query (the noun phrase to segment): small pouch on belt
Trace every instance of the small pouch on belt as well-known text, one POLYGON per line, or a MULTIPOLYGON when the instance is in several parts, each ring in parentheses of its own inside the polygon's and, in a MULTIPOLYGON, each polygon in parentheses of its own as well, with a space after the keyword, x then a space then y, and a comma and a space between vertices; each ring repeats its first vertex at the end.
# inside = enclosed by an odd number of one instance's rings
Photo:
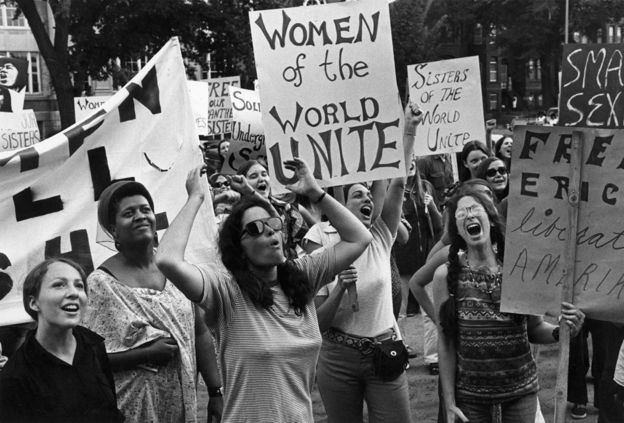
POLYGON ((406 370, 409 360, 407 350, 402 340, 390 340, 382 342, 376 343, 374 349, 373 362, 375 371, 375 375, 383 381, 387 382, 392 381, 399 377, 406 370))

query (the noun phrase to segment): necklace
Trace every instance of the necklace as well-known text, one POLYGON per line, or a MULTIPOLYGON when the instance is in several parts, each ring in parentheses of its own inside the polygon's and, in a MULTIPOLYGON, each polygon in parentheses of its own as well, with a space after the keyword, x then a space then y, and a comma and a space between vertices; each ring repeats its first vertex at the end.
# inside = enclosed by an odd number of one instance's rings
POLYGON ((486 265, 473 269, 468 259, 468 255, 466 253, 465 259, 471 281, 476 285, 474 286, 482 292, 487 294, 491 297, 494 292, 500 289, 502 282, 502 273, 501 264, 497 261, 497 267, 494 272, 486 265))

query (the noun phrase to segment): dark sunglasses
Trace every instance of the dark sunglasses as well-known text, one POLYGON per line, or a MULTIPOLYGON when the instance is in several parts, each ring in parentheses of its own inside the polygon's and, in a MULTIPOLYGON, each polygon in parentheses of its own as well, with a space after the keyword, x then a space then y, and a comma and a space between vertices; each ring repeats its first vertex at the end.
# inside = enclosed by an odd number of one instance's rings
POLYGON ((230 182, 229 181, 225 181, 223 182, 216 182, 212 184, 212 187, 215 188, 229 187, 230 186, 230 182))
POLYGON ((507 175, 508 171, 507 171, 506 167, 499 167, 497 168, 491 168, 486 171, 486 177, 490 177, 489 178, 496 176, 497 173, 503 176, 507 175))
POLYGON ((283 228, 283 224, 282 220, 278 217, 271 217, 266 219, 260 219, 250 222, 245 225, 241 234, 241 237, 246 233, 253 237, 261 236, 264 232, 266 226, 276 231, 281 231, 283 228))

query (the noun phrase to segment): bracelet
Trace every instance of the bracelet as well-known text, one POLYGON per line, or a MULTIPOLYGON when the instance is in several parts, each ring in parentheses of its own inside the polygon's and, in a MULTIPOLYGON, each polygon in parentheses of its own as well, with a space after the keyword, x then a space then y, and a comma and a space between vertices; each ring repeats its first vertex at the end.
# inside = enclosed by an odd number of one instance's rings
POLYGON ((208 393, 210 398, 221 397, 223 396, 222 389, 221 387, 212 387, 214 388, 209 387, 208 389, 207 387, 208 393))
POLYGON ((319 197, 316 201, 313 201, 314 204, 317 204, 321 202, 325 197, 327 193, 324 191, 319 197))
POLYGON ((558 342, 560 337, 559 335, 560 333, 560 328, 561 327, 557 326, 552 330, 552 336, 555 341, 558 342))

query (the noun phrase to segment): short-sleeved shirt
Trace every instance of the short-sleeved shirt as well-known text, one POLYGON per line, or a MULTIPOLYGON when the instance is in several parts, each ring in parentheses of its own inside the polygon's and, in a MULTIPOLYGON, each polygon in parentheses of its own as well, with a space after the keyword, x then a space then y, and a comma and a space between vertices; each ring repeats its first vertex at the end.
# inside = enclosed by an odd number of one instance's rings
MULTIPOLYGON (((331 326, 349 334, 364 337, 370 337, 380 335, 395 326, 392 304, 390 253, 394 239, 383 219, 378 218, 372 226, 370 230, 373 240, 362 254, 353 264, 357 271, 357 277, 356 288, 358 296, 359 311, 354 312, 347 296, 343 297, 333 320, 331 326)), ((326 222, 321 222, 313 226, 306 235, 306 239, 325 247, 333 245, 340 241, 340 237, 336 230, 326 222)), ((338 282, 334 281, 319 291, 318 296, 328 296, 338 282)))
POLYGON ((624 342, 620 348, 615 370, 614 373, 614 381, 620 386, 624 387, 624 342))
MULTIPOLYGON (((310 301, 301 315, 297 315, 279 285, 272 286, 274 304, 267 309, 255 305, 241 289, 230 273, 225 270, 203 265, 198 265, 204 280, 204 295, 199 305, 216 314, 215 335, 224 386, 224 408, 222 422, 272 423, 277 422, 313 422, 311 394, 321 342, 321 338, 314 302, 310 301)), ((291 262, 304 273, 317 290, 335 275, 335 252, 332 248, 319 255, 301 257, 291 262)))
POLYGON ((114 383, 102 337, 84 327, 78 326, 72 330, 77 344, 72 364, 67 363, 52 354, 42 347, 31 332, 24 343, 14 354, 0 373, 0 421, 8 423, 15 422, 123 422, 123 417, 117 407, 114 383))

